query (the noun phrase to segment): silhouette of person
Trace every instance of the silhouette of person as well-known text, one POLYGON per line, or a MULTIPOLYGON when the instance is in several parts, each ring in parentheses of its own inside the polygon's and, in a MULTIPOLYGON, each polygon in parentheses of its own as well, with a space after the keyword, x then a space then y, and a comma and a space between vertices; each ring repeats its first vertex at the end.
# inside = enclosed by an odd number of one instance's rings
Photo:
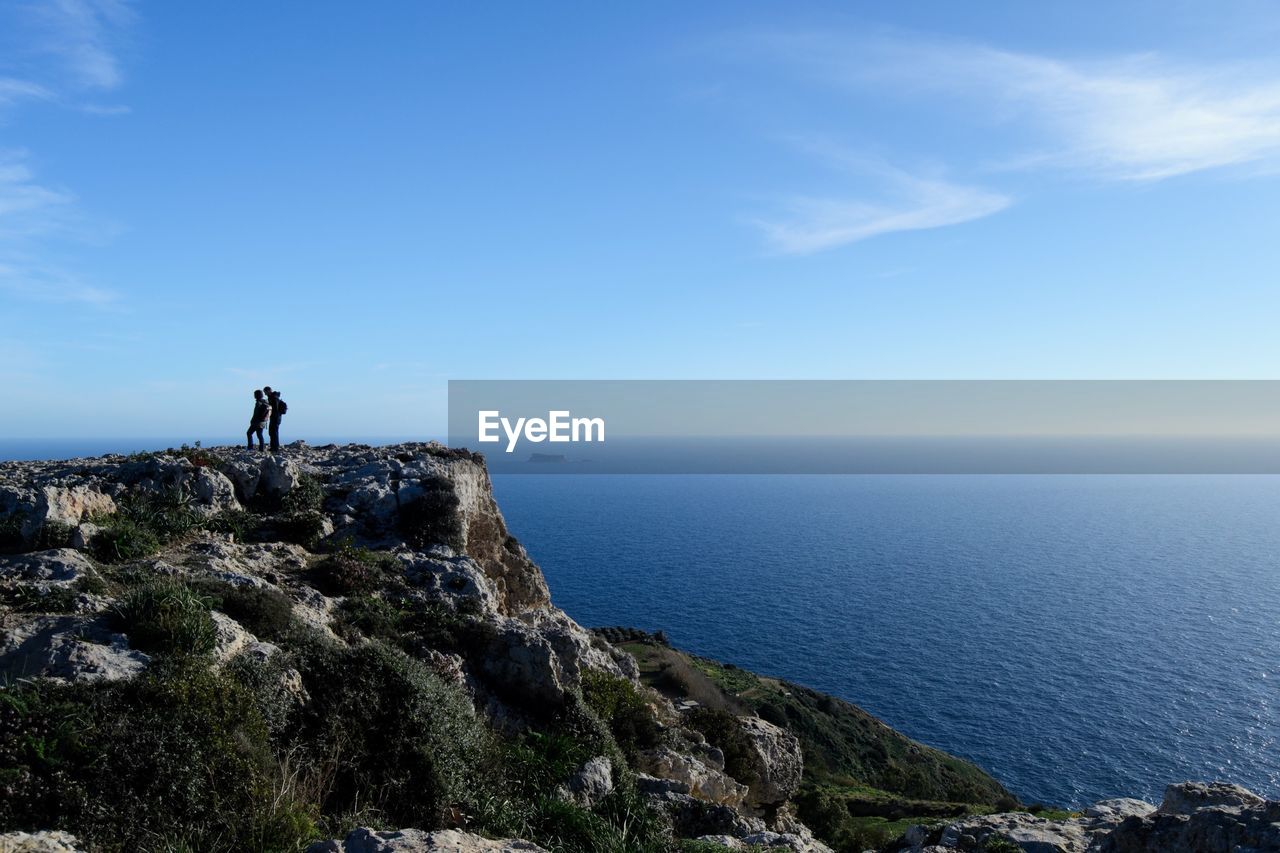
POLYGON ((276 453, 280 451, 279 432, 281 420, 287 410, 287 405, 282 399, 279 391, 273 390, 269 385, 263 389, 266 394, 271 410, 268 426, 268 433, 270 441, 270 451, 276 453))
POLYGON ((253 450, 253 438, 256 433, 258 443, 259 452, 265 449, 265 445, 263 432, 267 425, 271 414, 271 406, 262 390, 254 390, 255 405, 249 426, 246 434, 248 449, 253 450))

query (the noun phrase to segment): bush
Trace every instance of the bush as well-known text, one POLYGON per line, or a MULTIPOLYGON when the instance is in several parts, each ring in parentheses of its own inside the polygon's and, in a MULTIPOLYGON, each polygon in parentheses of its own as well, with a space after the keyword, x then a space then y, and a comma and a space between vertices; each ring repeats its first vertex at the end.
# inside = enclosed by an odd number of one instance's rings
POLYGON ((659 730, 652 710, 631 682, 624 678, 593 670, 585 670, 582 676, 582 693, 584 702, 606 723, 628 761, 634 763, 640 750, 656 746, 659 740, 659 730))
POLYGON ((359 806, 378 810, 394 826, 442 826, 453 812, 474 813, 482 802, 497 795, 497 746, 462 692, 443 681, 424 664, 375 641, 351 649, 316 641, 302 650, 297 662, 311 701, 295 734, 317 759, 324 762, 332 781, 324 798, 324 811, 332 815, 353 811, 359 806))
POLYGON ((117 512, 113 515, 93 519, 104 528, 94 538, 92 545, 93 555, 104 562, 117 563, 150 556, 165 544, 203 526, 204 518, 192 508, 189 496, 176 490, 171 490, 163 494, 134 493, 117 501, 117 512))
POLYGON ((226 614, 260 639, 276 642, 286 639, 296 628, 298 623, 294 615, 292 601, 278 589, 245 585, 236 585, 210 578, 192 579, 189 584, 195 591, 204 596, 210 607, 226 614))
POLYGON ((720 749, 725 755, 725 771, 741 784, 750 785, 758 780, 757 764, 758 755, 736 715, 723 710, 704 707, 698 707, 685 713, 682 718, 685 725, 703 734, 710 744, 720 749))
POLYGON ((424 478, 420 483, 422 494, 400 506, 398 520, 399 528, 407 543, 415 549, 422 549, 439 543, 459 550, 463 541, 462 519, 458 509, 460 503, 453 485, 449 479, 438 475, 424 478))
POLYGON ((255 535, 262 526, 262 518, 254 513, 240 509, 222 510, 204 523, 205 528, 216 533, 231 534, 237 542, 245 542, 255 535))
POLYGON ((43 589, 33 585, 21 585, 0 589, 0 603, 17 612, 40 613, 68 613, 74 611, 77 599, 77 593, 73 588, 65 586, 49 586, 43 589))
POLYGON ((321 510, 325 496, 324 488, 319 480, 315 476, 303 474, 292 489, 281 498, 281 509, 287 513, 317 512, 321 510))
POLYGON ((209 609, 209 601, 180 580, 162 577, 132 589, 117 606, 117 617, 122 631, 128 635, 132 646, 143 651, 177 655, 204 655, 213 651, 216 641, 215 627, 209 609))
POLYGON ((325 516, 316 510, 301 510, 278 516, 273 520, 272 525, 281 540, 301 545, 309 549, 313 548, 325 534, 325 516))
POLYGON ((31 544, 31 548, 38 551, 64 548, 69 547, 75 530, 74 526, 58 521, 46 521, 37 531, 31 544))
POLYGON ((0 799, 0 825, 7 827, 58 827, 72 832, 92 849, 105 851, 228 850, 294 851, 314 834, 314 825, 306 808, 291 797, 270 750, 265 725, 248 692, 235 681, 199 666, 159 667, 132 681, 113 684, 62 686, 26 683, 0 691, 0 799))
POLYGON ((20 548, 25 545, 25 540, 22 534, 22 529, 24 520, 22 515, 15 513, 0 517, 0 548, 8 550, 20 548))

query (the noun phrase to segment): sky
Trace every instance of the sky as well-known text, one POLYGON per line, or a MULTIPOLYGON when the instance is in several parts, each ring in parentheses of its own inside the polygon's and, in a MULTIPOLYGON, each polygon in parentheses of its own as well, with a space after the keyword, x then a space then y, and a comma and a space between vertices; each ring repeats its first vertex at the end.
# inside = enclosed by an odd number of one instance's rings
POLYGON ((1280 8, 1265 2, 708 3, 130 3, 119 0, 0 1, 0 437, 240 436, 249 417, 252 389, 269 383, 290 401, 284 438, 443 435, 447 379, 1003 379, 1276 379, 1280 201, 1280 8))

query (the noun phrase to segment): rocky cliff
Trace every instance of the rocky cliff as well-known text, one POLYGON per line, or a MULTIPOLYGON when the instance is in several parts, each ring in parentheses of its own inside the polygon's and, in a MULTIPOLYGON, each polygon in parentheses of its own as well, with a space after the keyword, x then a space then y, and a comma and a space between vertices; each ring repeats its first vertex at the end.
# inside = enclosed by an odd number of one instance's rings
POLYGON ((974 766, 910 741, 846 702, 672 650, 661 639, 619 629, 589 632, 551 604, 543 575, 506 528, 480 457, 434 444, 308 447, 300 443, 275 456, 225 448, 0 465, 0 829, 0 850, 480 850, 649 851, 766 848, 808 851, 906 848, 1069 850, 1219 849, 1149 845, 1267 836, 1276 805, 1213 792, 1159 809, 1127 801, 1056 819, 1007 810, 1017 801, 974 766))

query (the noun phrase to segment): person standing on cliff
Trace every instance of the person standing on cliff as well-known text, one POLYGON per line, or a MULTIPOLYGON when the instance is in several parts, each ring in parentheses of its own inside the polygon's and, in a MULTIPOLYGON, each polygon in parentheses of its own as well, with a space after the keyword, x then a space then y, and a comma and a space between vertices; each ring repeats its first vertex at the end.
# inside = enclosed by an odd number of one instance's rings
POLYGON ((263 390, 254 390, 255 405, 249 427, 246 434, 248 449, 253 450, 253 436, 257 436, 259 452, 265 450, 265 444, 263 432, 266 427, 271 416, 271 407, 263 390))
POLYGON ((280 391, 273 390, 269 385, 263 389, 266 394, 271 410, 268 428, 270 443, 270 452, 275 453, 280 452, 279 429, 282 417, 287 413, 287 403, 282 400, 280 391))

